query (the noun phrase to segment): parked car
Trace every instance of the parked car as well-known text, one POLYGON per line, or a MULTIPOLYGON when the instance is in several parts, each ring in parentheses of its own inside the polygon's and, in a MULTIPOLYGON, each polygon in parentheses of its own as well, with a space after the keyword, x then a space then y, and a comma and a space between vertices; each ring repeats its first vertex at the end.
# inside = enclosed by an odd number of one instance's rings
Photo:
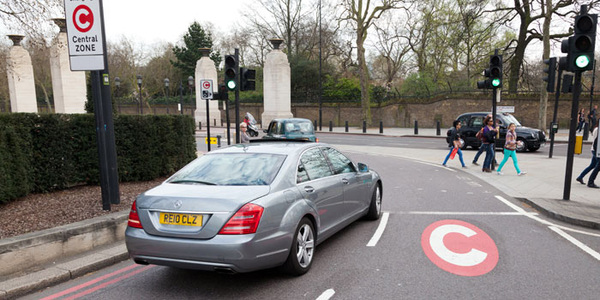
POLYGON ((230 273, 251 271, 280 266, 291 274, 298 275, 306 273, 311 267, 317 245, 351 223, 363 217, 373 220, 380 218, 382 199, 382 180, 378 174, 361 163, 356 164, 338 150, 327 144, 283 140, 275 141, 256 140, 248 144, 240 144, 207 153, 190 163, 158 186, 138 196, 131 209, 125 236, 126 245, 131 258, 138 264, 153 264, 230 273))
MULTIPOLYGON (((500 132, 499 139, 495 142, 496 147, 504 147, 505 139, 507 128, 510 123, 515 123, 516 126, 517 140, 522 141, 524 146, 516 150, 521 151, 526 151, 524 150, 534 151, 538 150, 541 146, 545 145, 546 137, 542 130, 522 126, 520 122, 512 115, 508 113, 497 113, 497 122, 500 127, 500 132)), ((462 114, 457 119, 461 124, 461 135, 465 141, 463 148, 464 150, 469 146, 475 149, 479 148, 482 142, 476 138, 476 134, 483 126, 483 120, 490 113, 486 112, 471 112, 462 114)))
POLYGON ((275 119, 270 122, 268 129, 263 131, 267 134, 262 138, 271 139, 298 139, 309 140, 315 142, 319 142, 315 135, 314 130, 313 124, 310 120, 302 118, 288 118, 286 119, 275 119))

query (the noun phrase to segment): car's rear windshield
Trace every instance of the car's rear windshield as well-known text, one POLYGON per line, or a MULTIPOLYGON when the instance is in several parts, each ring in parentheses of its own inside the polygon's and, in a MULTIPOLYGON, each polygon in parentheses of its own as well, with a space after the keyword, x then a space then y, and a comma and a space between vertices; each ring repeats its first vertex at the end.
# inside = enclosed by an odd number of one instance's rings
POLYGON ((306 134, 312 134, 314 133, 313 126, 311 122, 309 122, 298 120, 299 121, 294 120, 290 120, 285 123, 285 131, 289 133, 293 133, 296 132, 306 134))
POLYGON ((286 155, 247 153, 219 153, 217 154, 207 154, 197 159, 172 176, 168 181, 169 183, 192 184, 221 185, 269 185, 275 178, 285 159, 286 155))

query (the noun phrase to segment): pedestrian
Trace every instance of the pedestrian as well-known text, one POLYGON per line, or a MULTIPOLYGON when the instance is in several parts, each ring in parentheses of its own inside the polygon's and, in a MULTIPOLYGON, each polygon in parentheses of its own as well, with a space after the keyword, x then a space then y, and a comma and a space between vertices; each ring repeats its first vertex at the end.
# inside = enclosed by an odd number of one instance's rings
POLYGON ((491 165, 494 158, 494 149, 493 149, 495 141, 496 136, 498 132, 498 125, 495 129, 493 126, 494 122, 492 116, 484 118, 484 122, 485 126, 483 132, 482 146, 486 154, 482 171, 485 172, 491 173, 491 165))
POLYGON ((581 130, 583 130, 585 122, 585 109, 583 108, 582 107, 578 115, 578 125, 576 130, 579 132, 581 132, 581 130))
MULTIPOLYGON (((585 175, 594 169, 598 162, 598 158, 596 156, 596 150, 593 143, 591 149, 592 157, 590 163, 590 165, 585 168, 576 179, 576 181, 580 182, 580 183, 585 185, 584 179, 585 175)), ((595 127, 592 132, 592 139, 595 143, 597 141, 598 129, 598 128, 597 124, 593 124, 596 125, 592 127, 595 127)))
POLYGON ((594 108, 589 112, 588 117, 590 121, 590 127, 593 127, 596 123, 597 125, 597 113, 598 105, 594 105, 594 108))
MULTIPOLYGON (((483 153, 484 149, 483 147, 480 147, 472 162, 473 165, 479 166, 479 164, 477 162, 481 154, 483 153)), ((481 133, 486 124, 485 123, 481 124, 483 125, 481 129, 480 128, 481 133)), ((485 117, 491 117, 491 114, 489 114, 485 117)))
POLYGON ((447 167, 447 161, 451 156, 453 152, 457 152, 454 154, 458 154, 462 167, 467 168, 463 160, 462 152, 460 148, 461 148, 461 144, 460 131, 461 125, 460 121, 456 120, 453 123, 453 127, 451 130, 451 136, 450 141, 448 145, 449 149, 449 153, 445 158, 443 164, 444 167, 447 167))
POLYGON ((240 142, 243 143, 249 143, 249 139, 250 140, 248 133, 247 135, 247 125, 245 122, 241 122, 239 126, 240 128, 240 142))
POLYGON ((514 166, 519 176, 526 174, 526 172, 520 170, 517 159, 516 152, 517 144, 521 141, 517 141, 516 126, 513 122, 508 127, 506 135, 506 139, 503 151, 504 153, 504 157, 497 170, 497 175, 504 175, 501 171, 504 165, 508 160, 508 158, 512 158, 514 166))

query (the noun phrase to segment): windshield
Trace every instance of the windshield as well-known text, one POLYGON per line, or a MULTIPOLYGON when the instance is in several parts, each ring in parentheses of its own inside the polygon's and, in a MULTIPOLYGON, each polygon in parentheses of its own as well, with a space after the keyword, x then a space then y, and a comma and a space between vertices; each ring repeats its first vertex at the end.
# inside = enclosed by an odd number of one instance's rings
POLYGON ((285 125, 286 131, 286 132, 291 133, 312 134, 314 133, 313 126, 311 122, 307 122, 302 120, 290 120, 292 121, 287 121, 285 125))
POLYGON ((510 123, 514 123, 517 127, 521 127, 522 126, 517 119, 513 116, 509 114, 507 114, 503 115, 504 118, 507 122, 506 126, 510 125, 510 123))
POLYGON ((188 165, 171 177, 168 181, 169 183, 182 184, 225 185, 268 185, 273 181, 285 159, 285 155, 236 153, 237 154, 224 153, 222 154, 208 154, 199 158, 188 165))

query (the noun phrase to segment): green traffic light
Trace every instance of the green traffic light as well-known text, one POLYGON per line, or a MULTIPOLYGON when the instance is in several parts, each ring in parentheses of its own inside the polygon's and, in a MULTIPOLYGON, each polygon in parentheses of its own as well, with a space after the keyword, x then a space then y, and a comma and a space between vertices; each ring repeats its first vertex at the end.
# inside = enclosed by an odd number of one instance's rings
POLYGON ((586 55, 581 55, 576 58, 575 63, 578 68, 585 68, 590 64, 590 60, 588 56, 586 55))
POLYGON ((496 78, 494 78, 491 82, 491 83, 493 87, 497 87, 500 86, 500 79, 496 78))
POLYGON ((236 82, 233 80, 231 80, 227 82, 227 86, 229 89, 230 90, 235 90, 236 86, 236 82))

